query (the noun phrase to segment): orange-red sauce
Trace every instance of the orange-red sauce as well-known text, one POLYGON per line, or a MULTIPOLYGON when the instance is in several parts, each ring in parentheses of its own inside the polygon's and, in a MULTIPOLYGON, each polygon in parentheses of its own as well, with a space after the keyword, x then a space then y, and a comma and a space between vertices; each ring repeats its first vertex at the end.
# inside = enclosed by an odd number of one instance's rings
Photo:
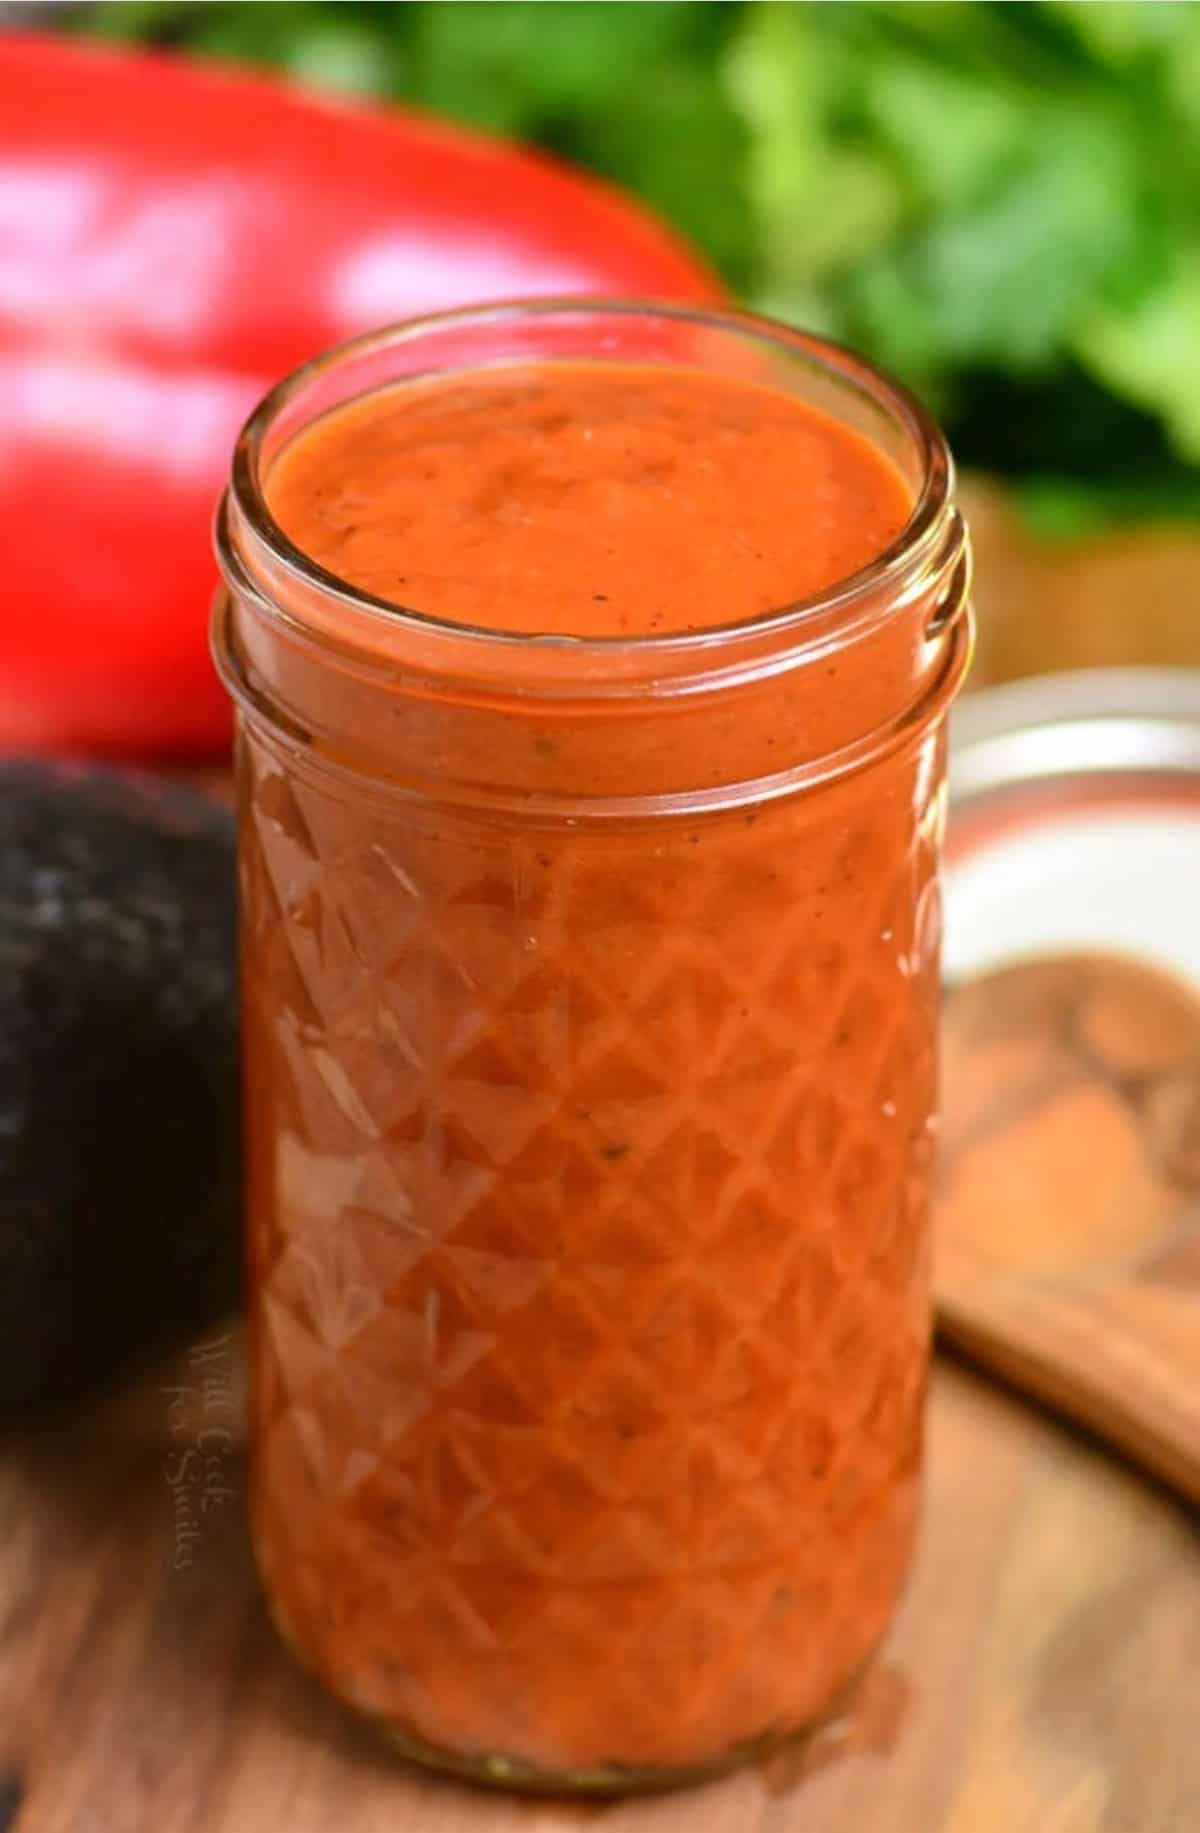
POLYGON ((309 556, 362 591, 440 618, 502 630, 595 636, 665 634, 730 623, 774 611, 848 577, 880 554, 902 529, 911 504, 896 468, 861 436, 789 395, 702 372, 580 363, 496 368, 451 381, 392 389, 341 409, 292 444, 273 469, 268 496, 280 525, 309 556))
MULTIPOLYGON (((251 741, 244 776, 245 1010, 255 1402, 254 1533, 272 1603, 287 1635, 340 1693, 411 1737, 472 1762, 491 1751, 549 1771, 700 1764, 820 1711, 886 1627, 911 1550, 927 1335, 925 1219, 936 997, 936 739, 930 737, 822 790, 686 820, 511 824, 378 801, 251 741)), ((296 546, 356 587, 441 618, 506 630, 609 635, 715 627, 820 591, 880 554, 910 508, 900 475, 862 437, 791 398, 717 376, 581 363, 500 370, 389 390, 334 412, 284 449, 267 483, 272 512, 296 546)), ((813 675, 813 701, 855 704, 869 684, 851 659, 813 675)), ((534 707, 499 730, 514 747, 549 743, 534 707)), ((574 727, 553 732, 565 769, 574 727)))

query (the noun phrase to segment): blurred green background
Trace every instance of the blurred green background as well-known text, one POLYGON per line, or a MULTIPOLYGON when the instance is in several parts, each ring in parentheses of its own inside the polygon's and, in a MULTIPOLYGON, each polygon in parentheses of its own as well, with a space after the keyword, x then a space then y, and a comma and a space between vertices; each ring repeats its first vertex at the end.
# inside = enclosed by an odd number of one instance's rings
POLYGON ((308 83, 413 102, 504 135, 529 140, 603 173, 641 195, 703 248, 740 294, 764 308, 849 341, 915 385, 943 419, 962 462, 1009 479, 1027 526, 1054 536, 1150 518, 1200 518, 1200 5, 1193 0, 959 0, 919 4, 861 0, 642 0, 635 4, 533 0, 224 4, 115 0, 62 15, 73 29, 275 66, 308 83))

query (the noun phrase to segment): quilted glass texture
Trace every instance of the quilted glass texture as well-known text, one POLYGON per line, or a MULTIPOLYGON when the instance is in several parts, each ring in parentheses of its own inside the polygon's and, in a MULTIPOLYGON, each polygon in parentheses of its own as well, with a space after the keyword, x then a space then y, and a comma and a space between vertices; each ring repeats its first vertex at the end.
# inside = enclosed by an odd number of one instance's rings
POLYGON ((942 741, 937 731, 842 783, 703 819, 539 826, 402 801, 329 776, 251 734, 242 741, 242 894, 254 1409, 253 1514, 256 1548, 277 1621, 304 1658, 346 1699, 406 1734, 464 1758, 498 1752, 552 1773, 605 1764, 663 1768, 700 1764, 817 1715, 885 1632, 913 1543, 928 1340, 927 1190, 933 1123, 942 741))

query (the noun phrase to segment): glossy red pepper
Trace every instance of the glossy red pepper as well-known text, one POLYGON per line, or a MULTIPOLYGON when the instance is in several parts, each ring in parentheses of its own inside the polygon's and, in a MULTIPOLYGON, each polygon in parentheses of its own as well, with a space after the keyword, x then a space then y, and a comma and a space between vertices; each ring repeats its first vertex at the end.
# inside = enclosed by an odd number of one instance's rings
POLYGON ((244 73, 18 35, 0 37, 0 536, 5 560, 0 616, 0 748, 69 749, 150 754, 215 752, 228 738, 227 708, 208 661, 204 630, 214 577, 208 524, 237 427, 263 388, 306 356, 359 330, 448 303, 550 292, 601 292, 716 299, 721 289, 699 258, 637 207, 590 178, 424 117, 315 99, 244 73))

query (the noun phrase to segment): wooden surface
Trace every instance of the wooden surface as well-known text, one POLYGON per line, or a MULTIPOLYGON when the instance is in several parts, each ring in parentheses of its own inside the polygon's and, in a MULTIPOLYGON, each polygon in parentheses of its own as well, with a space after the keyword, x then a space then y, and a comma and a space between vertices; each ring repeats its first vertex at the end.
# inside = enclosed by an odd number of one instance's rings
POLYGON ((1193 1833, 1200 1824, 1200 1749, 1196 1713, 1200 1650, 1200 1552, 1195 1521, 1172 1498, 958 1367, 942 1362, 935 1382, 926 1528, 917 1575, 899 1627, 842 1724, 742 1775, 676 1797, 598 1807, 504 1802, 407 1771, 318 1692, 274 1642, 255 1585, 241 1518, 242 1469, 231 1453, 178 1496, 179 1456, 192 1447, 188 1422, 167 1453, 135 1454, 91 1431, 8 1451, 0 1466, 0 1778, 0 1822, 24 1833, 274 1833, 564 1833, 594 1819, 610 1833, 1126 1833, 1193 1833), (213 1505, 181 1570, 179 1529, 205 1485, 237 1492, 213 1505))
POLYGON ((970 473, 962 479, 959 500, 970 528, 976 560, 974 598, 978 615, 978 647, 968 686, 977 686, 1060 669, 1135 665, 1184 666, 1200 664, 1200 622, 1194 612, 1200 572, 1200 528, 1184 522, 1122 527, 1072 540, 1039 540, 1029 531, 1002 486, 970 473))
POLYGON ((1013 964, 966 983, 946 999, 943 1029, 943 1120, 938 1187, 935 1280, 941 1328, 974 1358, 1094 1429, 1194 1501, 1200 1503, 1200 993, 1173 974, 1119 957, 1078 954, 1013 964))

